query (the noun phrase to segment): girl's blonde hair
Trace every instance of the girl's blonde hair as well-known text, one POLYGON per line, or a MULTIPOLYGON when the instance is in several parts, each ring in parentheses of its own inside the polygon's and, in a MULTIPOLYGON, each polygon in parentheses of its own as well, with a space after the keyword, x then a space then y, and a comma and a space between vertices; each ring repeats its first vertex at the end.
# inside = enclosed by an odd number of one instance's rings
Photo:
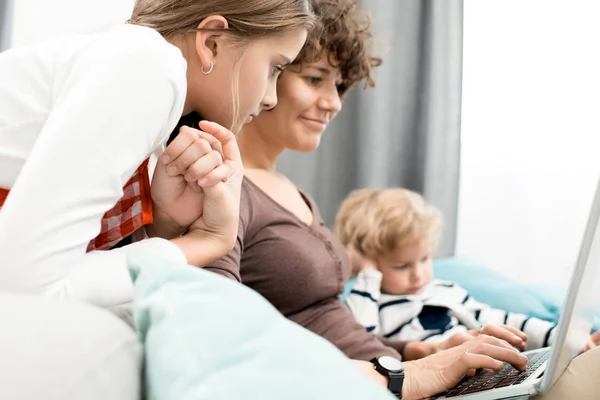
MULTIPOLYGON (((228 21, 228 29, 223 30, 223 34, 228 35, 232 42, 241 47, 249 43, 254 39, 281 34, 289 30, 297 28, 311 30, 315 22, 315 17, 312 11, 309 0, 136 0, 133 11, 128 23, 152 28, 168 39, 196 32, 201 21, 212 15, 220 15, 228 21)), ((239 108, 238 99, 239 66, 241 62, 242 55, 240 55, 232 81, 233 115, 234 120, 231 126, 236 126, 239 108)))
POLYGON ((436 249, 441 231, 442 225, 441 213, 434 207, 426 203, 423 197, 417 193, 406 189, 398 188, 386 188, 384 189, 364 189, 353 191, 343 202, 336 217, 334 229, 335 234, 344 245, 352 245, 364 256, 374 259, 380 256, 394 251, 404 245, 409 245, 415 243, 423 243, 431 246, 432 252, 436 249))

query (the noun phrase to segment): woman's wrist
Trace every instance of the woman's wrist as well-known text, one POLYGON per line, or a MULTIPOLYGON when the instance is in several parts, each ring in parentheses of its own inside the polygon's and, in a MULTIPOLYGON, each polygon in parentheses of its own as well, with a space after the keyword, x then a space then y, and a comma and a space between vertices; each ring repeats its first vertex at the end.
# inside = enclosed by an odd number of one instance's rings
POLYGON ((404 372, 404 380, 402 390, 402 400, 416 400, 428 397, 429 396, 422 396, 417 393, 419 387, 415 387, 413 380, 411 378, 415 377, 414 370, 415 372, 414 362, 403 362, 404 372))
POLYGON ((375 374, 373 377, 375 380, 383 386, 387 388, 388 387, 389 379, 389 378, 374 369, 375 373, 375 374))
MULTIPOLYGON (((402 363, 404 370, 404 378, 402 386, 402 400, 416 400, 420 398, 414 393, 413 389, 411 389, 412 385, 410 381, 410 377, 407 377, 407 371, 406 365, 408 365, 408 369, 411 370, 413 362, 404 362, 402 363)), ((377 371, 374 366, 370 367, 369 376, 378 383, 382 385, 383 387, 388 388, 389 378, 383 374, 377 371)), ((408 375, 413 375, 409 371, 408 375)))
POLYGON ((388 378, 384 375, 378 372, 375 368, 374 364, 368 361, 358 360, 350 360, 370 378, 379 384, 387 388, 388 384, 388 378))

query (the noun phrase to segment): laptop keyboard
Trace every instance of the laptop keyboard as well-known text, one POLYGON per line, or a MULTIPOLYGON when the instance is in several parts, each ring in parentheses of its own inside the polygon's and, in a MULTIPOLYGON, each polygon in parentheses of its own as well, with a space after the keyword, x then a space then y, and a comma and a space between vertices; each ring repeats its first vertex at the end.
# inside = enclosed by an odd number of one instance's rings
POLYGON ((496 371, 494 370, 480 371, 473 377, 464 379, 455 387, 442 394, 447 397, 451 397, 478 392, 495 388, 499 388, 521 383, 526 379, 541 365, 545 362, 548 357, 550 348, 543 351, 537 352, 528 356, 529 359, 526 371, 518 371, 510 365, 505 363, 503 369, 496 371))

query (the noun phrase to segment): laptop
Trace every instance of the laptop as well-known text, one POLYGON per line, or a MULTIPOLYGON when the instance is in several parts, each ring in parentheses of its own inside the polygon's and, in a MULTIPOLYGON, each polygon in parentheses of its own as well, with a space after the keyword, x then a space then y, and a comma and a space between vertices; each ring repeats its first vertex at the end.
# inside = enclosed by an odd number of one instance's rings
POLYGON ((552 346, 522 353, 529 358, 527 371, 519 372, 506 363, 502 370, 495 371, 481 370, 474 377, 464 379, 455 387, 432 399, 472 400, 522 399, 548 391, 565 370, 573 358, 577 356, 585 345, 590 334, 595 313, 600 303, 600 224, 600 182, 599 180, 574 271, 572 275, 552 346))

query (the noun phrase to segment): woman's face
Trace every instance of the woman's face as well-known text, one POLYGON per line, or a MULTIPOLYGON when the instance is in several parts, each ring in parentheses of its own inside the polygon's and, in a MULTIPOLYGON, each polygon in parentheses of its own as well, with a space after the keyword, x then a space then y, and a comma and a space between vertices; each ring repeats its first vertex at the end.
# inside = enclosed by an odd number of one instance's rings
POLYGON ((252 122, 251 126, 267 141, 282 149, 306 152, 315 150, 319 144, 323 133, 329 123, 341 109, 342 105, 338 90, 341 80, 341 75, 339 69, 332 66, 324 57, 316 62, 302 65, 298 70, 292 67, 288 68, 280 77, 277 84, 277 90, 279 98, 277 107, 263 113, 252 122))
MULTIPOLYGON (((202 76, 198 75, 198 84, 194 91, 200 104, 196 108, 204 118, 217 122, 226 127, 231 128, 234 133, 264 110, 273 108, 277 103, 276 83, 280 73, 299 53, 306 39, 306 30, 300 29, 294 29, 283 34, 254 40, 240 49, 232 46, 226 51, 218 51, 214 59, 214 67, 210 74, 202 76), (238 105, 237 118, 234 118, 234 105, 236 100, 238 105), (237 120, 237 126, 231 127, 233 120, 237 120), (236 82, 237 75, 237 89, 233 89, 236 82), (238 98, 234 100, 236 93, 238 98)), ((209 68, 204 67, 204 72, 209 68)))

